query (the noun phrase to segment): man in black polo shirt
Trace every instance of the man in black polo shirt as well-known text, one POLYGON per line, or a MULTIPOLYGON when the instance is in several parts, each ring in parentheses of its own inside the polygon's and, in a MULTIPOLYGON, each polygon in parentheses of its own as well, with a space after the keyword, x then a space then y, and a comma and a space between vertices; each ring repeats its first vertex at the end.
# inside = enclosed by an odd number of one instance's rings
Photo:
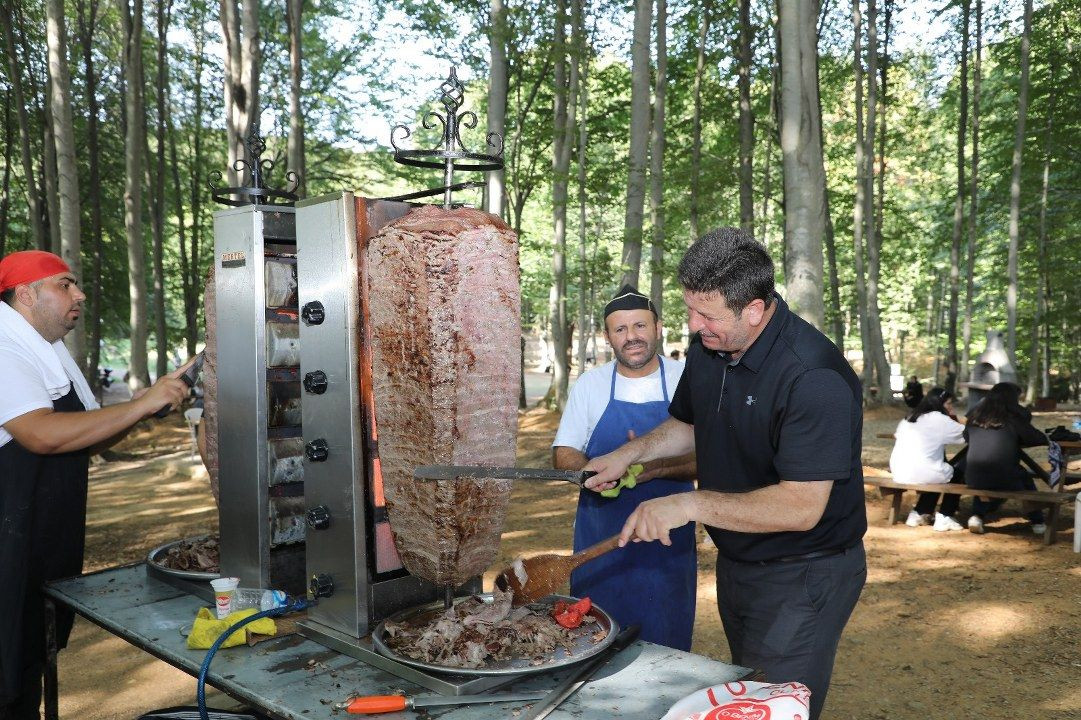
POLYGON ((763 670, 770 682, 799 681, 812 690, 810 719, 820 716, 828 688, 838 641, 867 579, 862 538, 866 530, 861 463, 861 384, 839 350, 824 335, 792 312, 775 292, 773 262, 761 245, 739 229, 723 228, 704 235, 686 251, 678 270, 694 338, 687 353, 685 371, 670 404, 670 417, 654 431, 588 463, 584 469, 599 471, 586 485, 597 491, 613 486, 631 464, 696 451, 699 490, 643 502, 626 521, 621 540, 670 542, 669 531, 691 522, 703 522, 718 548, 717 601, 734 663, 763 670))

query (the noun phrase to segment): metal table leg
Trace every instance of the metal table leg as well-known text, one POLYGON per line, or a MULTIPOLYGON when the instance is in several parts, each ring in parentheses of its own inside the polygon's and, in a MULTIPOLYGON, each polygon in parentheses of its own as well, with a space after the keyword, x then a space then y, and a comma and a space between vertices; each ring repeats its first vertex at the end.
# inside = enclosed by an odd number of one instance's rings
POLYGON ((46 642, 46 661, 44 677, 44 700, 45 720, 58 720, 58 686, 56 617, 55 606, 51 598, 46 597, 44 603, 46 642))

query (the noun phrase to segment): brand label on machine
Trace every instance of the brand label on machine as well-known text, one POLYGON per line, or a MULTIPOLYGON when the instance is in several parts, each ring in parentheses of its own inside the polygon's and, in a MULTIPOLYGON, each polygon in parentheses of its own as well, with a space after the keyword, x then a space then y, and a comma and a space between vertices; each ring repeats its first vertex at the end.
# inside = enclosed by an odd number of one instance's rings
POLYGON ((246 254, 242 251, 235 251, 233 252, 223 253, 221 259, 222 260, 221 265, 223 268, 234 267, 240 267, 246 265, 246 254))

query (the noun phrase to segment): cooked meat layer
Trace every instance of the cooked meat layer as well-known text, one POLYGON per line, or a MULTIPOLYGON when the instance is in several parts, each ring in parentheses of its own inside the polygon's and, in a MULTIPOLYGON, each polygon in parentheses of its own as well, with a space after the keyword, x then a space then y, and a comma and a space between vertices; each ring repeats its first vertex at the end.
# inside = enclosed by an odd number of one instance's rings
POLYGON ((389 621, 385 623, 385 642, 390 649, 404 656, 439 666, 476 669, 485 667, 495 662, 527 657, 533 665, 545 664, 558 647, 562 647, 570 654, 578 638, 589 634, 594 643, 605 639, 607 632, 593 615, 587 615, 579 627, 572 629, 561 627, 552 617, 552 606, 543 604, 534 604, 512 609, 510 593, 502 593, 497 589, 490 604, 475 596, 459 602, 451 609, 397 623, 389 621))

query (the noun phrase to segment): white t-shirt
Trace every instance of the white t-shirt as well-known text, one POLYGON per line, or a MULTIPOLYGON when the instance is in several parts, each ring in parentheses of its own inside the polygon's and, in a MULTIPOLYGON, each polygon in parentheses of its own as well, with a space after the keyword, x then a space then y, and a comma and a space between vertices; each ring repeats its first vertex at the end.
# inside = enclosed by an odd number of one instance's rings
MULTIPOLYGON (((581 374, 570 391, 567 404, 552 446, 570 447, 583 453, 592 433, 608 405, 611 393, 612 374, 616 361, 614 360, 581 374)), ((631 378, 616 373, 615 399, 633 403, 644 403, 664 400, 660 369, 645 377, 631 378)), ((671 400, 684 368, 684 362, 664 357, 661 361, 664 370, 668 399, 671 400)))
POLYGON ((41 371, 34 366, 31 360, 22 355, 14 348, 0 345, 0 378, 3 378, 4 390, 0 395, 0 447, 5 445, 13 438, 2 426, 6 422, 37 409, 53 407, 53 403, 45 386, 41 371))
POLYGON ((944 461, 945 445, 964 443, 963 434, 964 426, 940 412, 932 411, 920 416, 915 423, 903 420, 899 423, 895 432, 896 441, 890 459, 890 469, 895 481, 899 483, 915 484, 948 483, 953 477, 953 467, 944 461))

